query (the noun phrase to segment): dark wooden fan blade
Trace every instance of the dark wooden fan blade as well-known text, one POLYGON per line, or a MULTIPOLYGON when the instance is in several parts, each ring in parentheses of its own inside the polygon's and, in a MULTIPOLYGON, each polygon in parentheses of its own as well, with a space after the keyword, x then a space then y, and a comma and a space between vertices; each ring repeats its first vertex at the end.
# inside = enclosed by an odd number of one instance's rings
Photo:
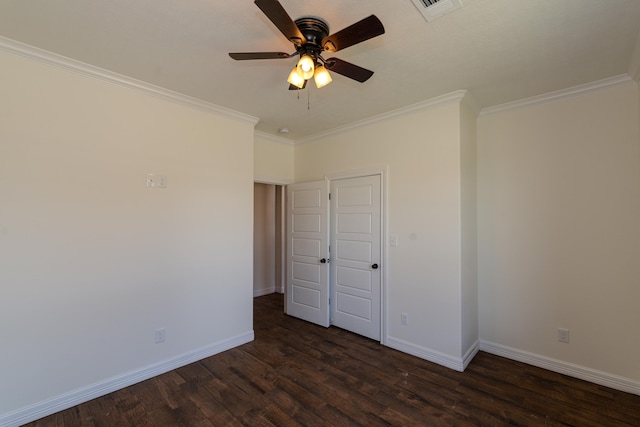
POLYGON ((289 58, 293 55, 287 53, 281 52, 244 52, 242 53, 229 53, 230 57, 236 60, 244 60, 267 59, 282 59, 289 58))
POLYGON ((344 61, 338 58, 330 58, 325 61, 325 67, 329 70, 337 73, 362 83, 369 79, 374 73, 374 72, 358 66, 354 64, 344 61))
POLYGON ((322 44, 324 50, 331 52, 335 52, 346 48, 380 35, 384 34, 385 30, 383 24, 375 15, 372 15, 323 39, 322 44))
POLYGON ((298 46, 305 42, 305 37, 280 3, 276 0, 255 0, 254 2, 262 11, 274 24, 283 34, 286 38, 298 46))

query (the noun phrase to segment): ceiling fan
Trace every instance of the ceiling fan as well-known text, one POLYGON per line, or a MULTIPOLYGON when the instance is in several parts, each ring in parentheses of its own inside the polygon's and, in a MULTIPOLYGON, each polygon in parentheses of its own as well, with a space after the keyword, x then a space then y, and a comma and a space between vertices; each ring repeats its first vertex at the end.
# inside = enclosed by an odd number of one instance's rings
POLYGON ((322 87, 331 82, 331 77, 327 69, 362 83, 369 79, 373 75, 371 71, 335 57, 325 59, 321 56, 323 52, 336 52, 380 35, 384 34, 385 30, 380 20, 374 15, 365 18, 329 36, 329 27, 326 21, 320 18, 312 16, 301 17, 294 22, 278 0, 255 0, 254 2, 275 25, 289 41, 294 44, 295 52, 291 53, 281 52, 257 52, 229 53, 230 57, 236 60, 276 59, 286 59, 299 55, 300 59, 289 76, 290 90, 304 89, 308 80, 313 77, 317 87, 322 87))

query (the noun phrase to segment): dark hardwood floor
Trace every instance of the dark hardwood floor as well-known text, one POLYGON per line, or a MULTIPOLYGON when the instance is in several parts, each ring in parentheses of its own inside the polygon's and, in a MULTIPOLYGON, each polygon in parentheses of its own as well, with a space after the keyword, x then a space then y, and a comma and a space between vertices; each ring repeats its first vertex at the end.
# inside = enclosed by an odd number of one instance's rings
POLYGON ((482 352, 478 354, 463 374, 384 347, 377 343, 337 328, 326 329, 283 315, 283 296, 275 294, 255 299, 255 341, 42 419, 27 425, 32 427, 53 426, 249 426, 313 426, 387 425, 430 426, 640 426, 640 397, 582 381, 482 352))

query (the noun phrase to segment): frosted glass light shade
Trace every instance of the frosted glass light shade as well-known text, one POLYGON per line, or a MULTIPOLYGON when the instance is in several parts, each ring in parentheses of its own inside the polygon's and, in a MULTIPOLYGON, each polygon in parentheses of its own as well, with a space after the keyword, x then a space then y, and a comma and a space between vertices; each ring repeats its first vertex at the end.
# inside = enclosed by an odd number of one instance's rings
POLYGON ((314 80, 317 87, 317 88, 321 88, 331 83, 332 79, 329 72, 327 71, 325 67, 321 65, 321 66, 317 67, 314 74, 314 80))
POLYGON ((303 55, 298 62, 297 67, 298 73, 304 80, 308 80, 314 76, 314 70, 315 66, 314 61, 309 55, 303 55))
POLYGON ((301 88, 304 86, 305 80, 298 72, 298 70, 296 66, 291 72, 289 76, 287 81, 291 84, 299 88, 301 88))

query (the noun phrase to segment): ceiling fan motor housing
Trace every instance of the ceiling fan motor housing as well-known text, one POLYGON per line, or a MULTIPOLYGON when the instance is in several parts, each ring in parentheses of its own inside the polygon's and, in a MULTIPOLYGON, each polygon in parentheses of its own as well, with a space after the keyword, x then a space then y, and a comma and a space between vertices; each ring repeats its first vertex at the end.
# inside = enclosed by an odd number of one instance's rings
POLYGON ((297 51, 302 55, 307 54, 317 59, 323 50, 322 42, 329 34, 329 27, 327 22, 317 17, 302 17, 294 21, 296 25, 305 38, 305 42, 301 46, 297 47, 297 51))

